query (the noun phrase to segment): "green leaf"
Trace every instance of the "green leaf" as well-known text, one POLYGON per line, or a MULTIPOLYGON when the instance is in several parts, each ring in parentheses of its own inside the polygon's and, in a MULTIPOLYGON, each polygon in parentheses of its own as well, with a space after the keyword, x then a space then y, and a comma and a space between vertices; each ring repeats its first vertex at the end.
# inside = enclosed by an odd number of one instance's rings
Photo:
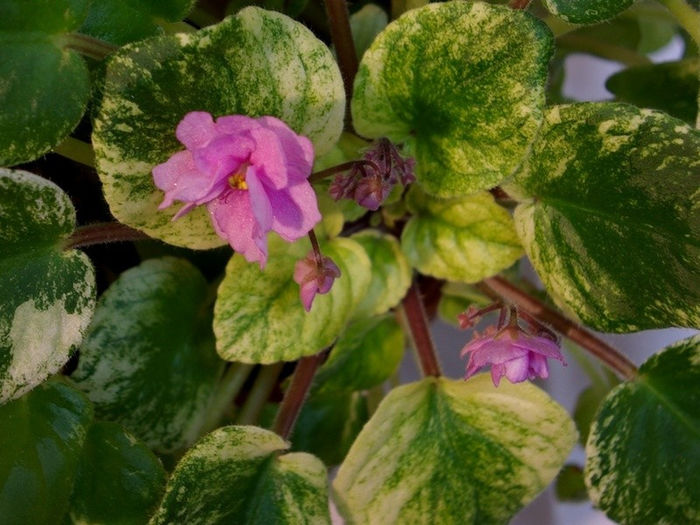
POLYGON ((315 377, 315 382, 318 386, 316 391, 325 393, 336 392, 349 392, 369 389, 382 383, 395 373, 404 354, 405 340, 401 327, 393 316, 381 316, 358 321, 351 323, 335 345, 328 359, 318 371, 315 377))
POLYGON ((85 18, 91 0, 3 0, 0 9, 0 31, 35 31, 50 34, 64 33, 77 29, 85 18))
POLYGON ((634 380, 621 384, 613 390, 600 407, 586 446, 587 458, 585 480, 592 501, 612 519, 624 523, 696 523, 700 517, 697 510, 700 493, 700 411, 700 335, 675 344, 653 356, 640 367, 638 376, 634 380))
POLYGON ((697 95, 700 88, 699 76, 700 72, 700 59, 695 58, 672 62, 631 67, 609 77, 606 82, 606 88, 616 96, 619 101, 631 103, 643 107, 661 110, 694 126, 697 113, 697 95))
POLYGON ((544 6, 553 14, 568 22, 578 24, 591 24, 604 21, 614 17, 632 5, 635 0, 578 0, 574 1, 568 0, 543 0, 544 6))
POLYGON ((522 506, 526 504, 552 480, 563 464, 576 439, 576 430, 566 412, 543 392, 529 383, 515 385, 504 383, 496 390, 487 374, 480 374, 467 382, 438 378, 429 378, 394 389, 382 402, 351 448, 333 484, 339 509, 352 522, 385 524, 398 523, 427 524, 504 523, 522 506))
POLYGON ((368 412, 367 401, 364 395, 358 392, 338 392, 329 394, 312 393, 304 404, 294 427, 292 438, 292 450, 311 453, 320 458, 328 466, 337 465, 341 463, 369 416, 368 412))
POLYGON ((73 375, 78 387, 85 391, 95 404, 96 413, 99 418, 117 422, 159 452, 171 452, 189 446, 196 440, 217 381, 223 370, 224 362, 216 355, 212 327, 211 296, 206 282, 198 270, 185 260, 166 257, 149 260, 123 273, 102 296, 81 349, 78 367, 73 375))
POLYGON ((287 450, 288 445, 282 438, 267 430, 250 426, 231 426, 221 428, 206 436, 185 454, 170 478, 161 507, 151 521, 152 525, 171 523, 186 523, 190 525, 213 525, 234 523, 267 525, 272 523, 317 524, 330 524, 325 467, 317 458, 305 453, 278 454, 287 450))
POLYGON ((399 244, 394 236, 389 234, 383 234, 375 230, 365 230, 352 236, 353 240, 360 244, 365 250, 370 260, 371 266, 371 280, 367 292, 358 306, 356 315, 359 317, 383 314, 398 304, 401 300, 410 286, 412 277, 411 268, 403 253, 399 244))
POLYGON ((485 191, 469 196, 446 200, 433 198, 414 188, 409 194, 407 204, 414 215, 407 223, 401 238, 401 246, 409 261, 419 272, 439 278, 468 283, 476 282, 495 274, 511 265, 522 256, 523 250, 514 229, 512 219, 507 210, 495 203, 494 198, 485 191))
POLYGON ((95 293, 94 272, 87 255, 75 250, 64 250, 63 243, 75 228, 75 211, 69 198, 57 185, 31 173, 0 168, 0 290, 0 403, 17 398, 60 369, 80 342, 94 309, 95 293))
POLYGON ((51 525, 57 523, 67 510, 82 449, 92 418, 92 407, 84 395, 60 381, 49 381, 23 397, 0 407, 0 514, 4 525, 46 524, 51 525))
POLYGON ((357 56, 361 58, 365 52, 370 46, 377 36, 388 25, 388 15, 382 8, 377 5, 369 3, 350 16, 350 23, 354 45, 357 56))
POLYGON ((93 138, 97 167, 111 211, 121 221, 169 243, 199 249, 221 245, 224 241, 216 235, 205 208, 201 207, 175 222, 170 221, 176 210, 160 212, 157 208, 164 195, 154 185, 150 171, 183 147, 175 138, 175 128, 187 112, 204 109, 216 117, 233 114, 277 116, 296 131, 311 138, 318 155, 328 150, 339 137, 343 125, 344 95, 340 74, 329 50, 305 27, 281 14, 250 7, 216 25, 195 33, 159 37, 126 46, 108 60, 103 94, 94 125, 93 138))
POLYGON ((700 185, 700 165, 697 161, 700 134, 681 122, 662 113, 612 103, 586 103, 551 108, 532 154, 506 191, 522 202, 514 213, 516 229, 537 272, 555 302, 590 326, 602 331, 623 332, 670 326, 697 326, 700 322, 700 271, 698 267, 700 218, 694 195, 700 185))
MULTIPOLYGON (((17 32, 8 28, 0 30, 0 46, 2 53, 0 64, 0 105, 3 109, 0 113, 0 166, 9 166, 33 160, 45 153, 58 144, 75 128, 85 111, 90 90, 88 69, 82 58, 72 51, 61 48, 59 36, 38 32, 17 32)), ((42 16, 32 13, 32 18, 42 19, 44 12, 42 8, 42 16)))
POLYGON ((368 288, 370 277, 370 262, 363 248, 355 241, 345 238, 336 238, 322 246, 322 252, 336 263, 341 271, 341 277, 336 279, 329 293, 316 296, 310 312, 306 313, 299 298, 299 286, 293 279, 294 267, 297 261, 305 257, 311 246, 305 239, 291 245, 280 242, 271 243, 269 260, 263 272, 257 265, 248 263, 241 255, 234 255, 226 268, 226 275, 219 288, 214 317, 214 328, 219 356, 230 361, 267 364, 282 361, 293 361, 303 356, 315 354, 330 344, 342 332, 368 288))
POLYGON ((547 67, 553 46, 551 34, 545 25, 527 13, 480 2, 448 2, 431 4, 411 11, 389 25, 377 38, 363 57, 355 82, 352 104, 353 123, 359 134, 374 138, 386 136, 396 143, 405 143, 404 152, 416 158, 416 177, 427 192, 442 197, 463 195, 494 186, 506 177, 522 162, 541 122, 547 67))
POLYGON ((559 501, 566 502, 577 502, 584 501, 588 499, 586 488, 583 477, 583 470, 579 465, 565 465, 557 477, 556 481, 555 490, 556 496, 559 501))
POLYGON ((458 315, 468 309, 470 305, 475 305, 479 307, 484 307, 494 302, 493 299, 483 293, 474 286, 463 283, 446 282, 441 289, 441 293, 440 300, 438 304, 438 313, 442 320, 455 326, 459 326, 458 320, 458 315))
POLYGON ((166 473, 157 457, 142 443, 126 432, 117 423, 97 422, 90 427, 85 440, 76 477, 68 515, 67 523, 83 524, 87 523, 132 524, 145 524, 159 502, 165 487, 166 473))

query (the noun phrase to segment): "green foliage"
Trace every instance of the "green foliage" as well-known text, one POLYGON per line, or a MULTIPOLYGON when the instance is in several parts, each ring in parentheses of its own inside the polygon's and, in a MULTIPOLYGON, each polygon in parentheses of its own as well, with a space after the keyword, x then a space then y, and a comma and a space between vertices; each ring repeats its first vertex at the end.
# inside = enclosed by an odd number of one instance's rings
POLYGON ((624 523, 696 523, 700 517, 697 504, 700 498, 700 425, 700 336, 678 342, 653 356, 640 367, 638 376, 633 380, 622 384, 613 390, 600 407, 586 445, 587 458, 585 478, 591 500, 612 519, 624 523))
POLYGON ((555 490, 556 496, 559 501, 572 502, 585 501, 588 497, 586 488, 583 477, 583 469, 576 465, 565 465, 557 477, 556 481, 555 490))
POLYGON ((514 214, 516 229, 537 272, 555 302, 590 326, 603 331, 622 332, 671 326, 697 326, 700 320, 700 270, 697 265, 700 216, 693 196, 700 184, 700 165, 695 161, 700 144, 700 134, 682 122, 661 113, 619 104, 585 103, 551 108, 531 155, 506 191, 521 201, 514 214))
POLYGON ((384 10, 375 4, 369 3, 350 16, 350 24, 357 57, 361 58, 377 36, 388 25, 388 16, 384 10))
POLYGON ((591 24, 607 20, 614 17, 632 5, 635 0, 579 0, 575 1, 565 0, 543 0, 543 3, 550 12, 568 22, 578 24, 591 24))
POLYGON ((547 66, 552 52, 552 37, 546 26, 526 13, 484 3, 449 2, 432 4, 410 11, 387 27, 377 38, 363 57, 355 82, 352 109, 354 127, 362 135, 374 138, 385 136, 398 143, 405 143, 405 151, 416 158, 416 177, 426 192, 443 197, 453 197, 492 187, 509 175, 521 162, 541 122, 547 66))
POLYGON ((98 417, 120 423, 158 452, 172 452, 192 444, 197 438, 216 384, 223 370, 224 362, 216 355, 212 327, 212 298, 206 282, 199 272, 185 260, 168 257, 148 261, 123 273, 102 296, 81 349, 79 364, 72 378, 94 403, 98 417))
POLYGON ((0 404, 20 396, 60 369, 80 342, 93 311, 95 288, 93 267, 84 253, 74 250, 65 250, 63 244, 75 227, 75 211, 69 197, 56 185, 34 174, 0 168, 0 322, 0 404))

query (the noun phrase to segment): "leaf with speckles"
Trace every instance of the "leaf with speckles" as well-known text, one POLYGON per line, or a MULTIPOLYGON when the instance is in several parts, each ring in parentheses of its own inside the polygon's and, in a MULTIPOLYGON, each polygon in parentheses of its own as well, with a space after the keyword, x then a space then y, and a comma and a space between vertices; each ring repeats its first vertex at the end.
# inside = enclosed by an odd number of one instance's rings
POLYGON ((699 326, 700 320, 700 210, 696 205, 700 186, 700 132, 663 113, 612 103, 584 103, 548 109, 545 123, 531 155, 506 191, 521 202, 514 214, 516 229, 537 272, 555 302, 585 323, 601 331, 624 332, 671 326, 699 326))
POLYGON ((523 255, 523 250, 514 228, 512 218, 506 209, 497 204, 488 192, 480 192, 467 197, 461 197, 447 200, 431 197, 414 187, 408 196, 407 204, 413 215, 404 228, 401 239, 401 246, 409 261, 419 272, 439 278, 458 282, 473 283, 493 275, 510 266, 523 255))
POLYGON ((604 21, 613 18, 625 10, 633 4, 635 0, 543 0, 544 5, 551 13, 568 22, 574 24, 592 24, 604 21))
POLYGON ((592 501, 612 519, 621 523, 698 523, 700 519, 700 476, 700 411, 700 335, 677 343, 653 356, 642 365, 636 378, 615 388, 602 403, 592 427, 586 447, 587 459, 585 470, 585 480, 592 501))
POLYGON ((218 24, 193 33, 158 37, 125 46, 107 61, 103 93, 94 124, 93 137, 97 167, 111 211, 120 221, 171 244, 199 249, 221 245, 225 242, 215 233, 206 210, 202 206, 176 221, 170 221, 176 210, 157 210, 164 194, 153 184, 151 169, 184 147, 175 138, 175 128, 187 112, 203 109, 215 116, 242 114, 253 116, 270 115, 280 118, 299 134, 308 136, 313 143, 317 154, 327 151, 339 137, 343 125, 344 95, 340 72, 327 47, 302 25, 281 14, 250 7, 218 24))
POLYGON ((362 246, 348 238, 336 238, 321 246, 321 251, 335 262, 341 271, 341 276, 335 280, 329 293, 316 296, 310 312, 305 312, 299 297, 299 286, 293 279, 294 265, 310 251, 310 244, 306 238, 291 245, 279 241, 270 243, 270 256, 263 272, 256 264, 249 263, 240 255, 234 255, 228 265, 224 279, 219 288, 215 307, 214 328, 219 356, 230 361, 267 364, 282 361, 293 361, 303 356, 315 354, 333 342, 343 330, 368 288, 370 280, 370 261, 362 246))
POLYGON ((158 452, 171 452, 189 446, 197 439, 205 412, 225 363, 215 353, 212 327, 212 299, 206 282, 198 270, 184 259, 166 258, 149 260, 123 273, 102 296, 82 346, 78 366, 72 377, 93 402, 99 418, 119 423, 158 452))
POLYGON ((300 453, 279 454, 287 450, 289 445, 280 436, 261 428, 249 426, 230 426, 216 430, 199 441, 180 461, 168 482, 164 498, 159 509, 151 521, 151 525, 186 523, 190 525, 221 525, 234 523, 250 525, 266 525, 277 523, 308 525, 330 524, 328 505, 326 470, 322 462, 310 454, 300 453))
POLYGON ((74 250, 64 250, 62 245, 75 228, 75 211, 69 197, 56 185, 34 174, 0 168, 0 281, 0 395, 0 403, 19 397, 62 367, 80 342, 93 312, 95 291, 94 272, 91 263, 84 253, 74 250))
POLYGON ((548 62, 552 54, 553 38, 544 24, 527 13, 481 2, 447 2, 431 4, 408 12, 392 23, 378 36, 362 59, 355 82, 352 109, 354 127, 361 135, 374 138, 386 136, 396 143, 405 143, 404 152, 416 158, 416 177, 427 192, 443 197, 463 195, 494 186, 513 172, 527 152, 541 122, 548 62))
POLYGON ((377 36, 388 24, 388 16, 385 10, 377 5, 371 3, 364 6, 350 16, 350 23, 356 55, 361 58, 366 51, 377 36))
POLYGON ((52 525, 58 522, 67 510, 80 457, 93 414, 91 404, 84 395, 60 381, 48 381, 21 398, 0 407, 0 521, 5 525, 52 525))
POLYGON ((386 312, 397 305, 401 300, 410 286, 412 277, 411 268, 403 253, 397 240, 393 235, 381 233, 375 230, 365 230, 352 236, 353 240, 360 244, 365 250, 371 262, 371 281, 367 292, 357 308, 355 316, 360 317, 378 315, 386 312))
POLYGON ((466 382, 440 378, 429 378, 396 388, 384 399, 351 448, 333 484, 335 499, 340 511, 353 523, 386 525, 396 523, 455 525, 505 523, 515 512, 534 498, 556 475, 576 440, 575 427, 567 413, 541 390, 529 383, 514 384, 504 383, 495 389, 488 374, 479 374, 466 382))

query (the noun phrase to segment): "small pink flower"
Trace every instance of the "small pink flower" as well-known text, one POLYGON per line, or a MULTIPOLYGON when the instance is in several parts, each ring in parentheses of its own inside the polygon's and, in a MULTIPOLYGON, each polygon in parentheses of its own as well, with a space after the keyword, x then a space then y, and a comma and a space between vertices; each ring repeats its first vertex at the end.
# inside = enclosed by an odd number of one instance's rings
POLYGON ((496 387, 504 375, 510 382, 515 383, 538 377, 548 378, 548 367, 547 358, 556 359, 566 365, 557 343, 548 337, 530 335, 513 326, 508 326, 497 332, 492 328, 482 335, 478 335, 463 348, 461 356, 470 355, 464 379, 468 379, 480 369, 490 364, 493 383, 496 387))
POLYGON ((263 268, 267 259, 267 233, 272 230, 279 234, 284 240, 292 242, 307 234, 321 218, 314 192, 307 179, 311 172, 314 156, 313 146, 307 138, 296 134, 283 122, 271 116, 256 118, 238 115, 220 117, 215 121, 207 112, 189 112, 176 128, 176 136, 186 149, 175 153, 164 163, 152 168, 155 185, 166 193, 159 209, 167 208, 177 200, 186 204, 173 217, 173 221, 200 205, 206 205, 216 233, 228 241, 235 251, 242 253, 249 262, 257 261, 263 268))
POLYGON ((305 258, 298 261, 295 266, 294 279, 300 286, 300 297, 306 311, 310 311, 314 299, 316 294, 324 294, 329 292, 335 279, 340 277, 341 273, 338 267, 329 257, 323 256, 319 260, 313 249, 305 258))

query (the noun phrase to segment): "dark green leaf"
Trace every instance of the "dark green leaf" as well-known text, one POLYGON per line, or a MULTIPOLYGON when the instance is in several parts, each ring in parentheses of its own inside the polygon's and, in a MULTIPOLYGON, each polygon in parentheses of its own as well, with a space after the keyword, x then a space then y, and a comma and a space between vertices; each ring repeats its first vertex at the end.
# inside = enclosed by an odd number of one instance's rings
POLYGON ((577 502, 586 500, 588 497, 583 477, 583 469, 577 465, 565 465, 557 477, 555 487, 556 496, 559 501, 570 502, 577 502))
POLYGON ((550 12, 568 22, 578 24, 591 24, 607 20, 614 17, 632 5, 635 0, 578 0, 574 1, 568 0, 543 0, 543 3, 550 12))

